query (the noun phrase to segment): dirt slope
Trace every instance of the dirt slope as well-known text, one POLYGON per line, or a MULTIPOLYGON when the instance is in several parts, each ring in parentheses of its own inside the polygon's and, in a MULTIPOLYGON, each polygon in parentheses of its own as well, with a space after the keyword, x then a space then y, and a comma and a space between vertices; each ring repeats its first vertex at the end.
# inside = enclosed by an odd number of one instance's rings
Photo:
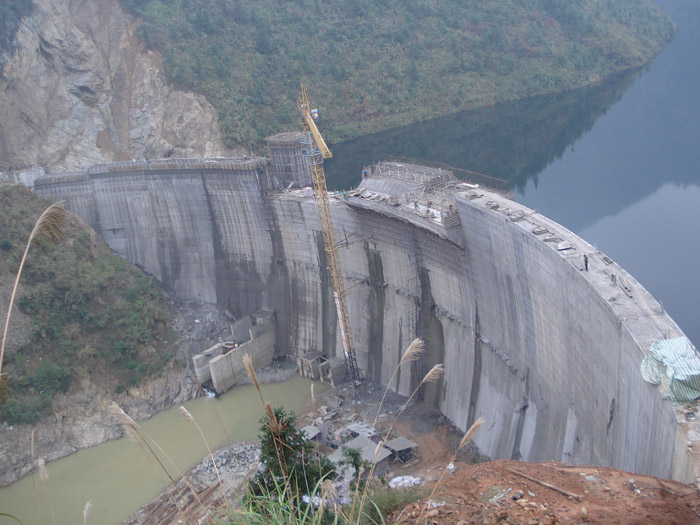
POLYGON ((393 516, 392 522, 441 524, 452 523, 516 523, 539 524, 576 523, 625 524, 683 524, 700 523, 700 493, 695 486, 609 468, 590 466, 571 466, 556 462, 539 464, 508 460, 498 460, 473 465, 457 464, 454 474, 447 473, 439 489, 427 507, 424 500, 408 506, 393 516))

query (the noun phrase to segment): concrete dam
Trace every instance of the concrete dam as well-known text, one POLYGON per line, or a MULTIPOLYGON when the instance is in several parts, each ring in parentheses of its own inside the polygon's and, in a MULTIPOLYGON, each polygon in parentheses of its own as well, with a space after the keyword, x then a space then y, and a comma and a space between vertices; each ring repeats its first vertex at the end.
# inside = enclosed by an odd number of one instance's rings
MULTIPOLYGON (((444 169, 384 162, 367 169, 359 189, 330 198, 341 264, 350 293, 347 297, 359 366, 368 378, 385 386, 407 345, 417 336, 426 340, 426 352, 421 359, 400 369, 394 390, 407 396, 434 364, 444 363, 445 372, 440 382, 423 388, 422 400, 436 406, 457 426, 466 430, 480 415, 487 421, 474 442, 488 457, 603 465, 685 481, 696 481, 699 446, 694 409, 674 404, 643 378, 639 368, 652 345, 665 341, 687 340, 677 325, 643 287, 613 261, 565 228, 499 193, 458 181, 444 169)), ((180 298, 219 303, 239 318, 260 310, 274 311, 277 353, 291 358, 315 351, 342 357, 335 307, 326 267, 321 228, 305 159, 299 153, 299 134, 289 133, 269 138, 270 158, 145 160, 96 166, 85 172, 53 175, 35 181, 36 192, 61 201, 103 236, 110 247, 157 278, 180 298)))

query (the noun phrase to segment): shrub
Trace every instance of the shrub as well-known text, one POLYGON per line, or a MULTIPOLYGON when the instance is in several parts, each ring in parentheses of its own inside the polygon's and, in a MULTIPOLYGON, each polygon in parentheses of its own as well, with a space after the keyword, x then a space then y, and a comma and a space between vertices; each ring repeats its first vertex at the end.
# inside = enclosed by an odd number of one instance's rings
POLYGON ((426 492, 424 488, 414 488, 394 489, 383 486, 371 488, 368 496, 369 504, 366 504, 363 513, 362 522, 374 524, 379 523, 384 523, 385 517, 413 502, 417 501, 425 496, 426 492))
POLYGON ((27 370, 26 362, 17 368, 20 373, 11 381, 8 398, 0 405, 0 418, 8 424, 17 424, 22 423, 35 424, 39 416, 49 408, 53 397, 56 392, 66 392, 71 384, 71 374, 66 369, 59 365, 43 361, 35 371, 27 370))
POLYGON ((309 495, 321 480, 334 475, 334 466, 326 457, 315 452, 313 442, 307 439, 296 427, 296 417, 293 412, 286 412, 281 406, 273 410, 274 417, 266 416, 260 419, 261 461, 263 468, 250 483, 250 492, 255 496, 266 494, 278 494, 281 490, 285 493, 279 495, 285 499, 290 498, 298 508, 302 508, 301 495, 309 495))
POLYGON ((71 374, 58 365, 48 362, 42 362, 37 371, 30 379, 34 386, 39 392, 53 395, 56 391, 66 392, 70 386, 71 380, 71 374))
POLYGON ((20 424, 35 424, 40 415, 48 405, 48 401, 45 397, 36 395, 25 395, 20 398, 12 396, 8 397, 6 401, 0 405, 0 418, 9 425, 20 424))

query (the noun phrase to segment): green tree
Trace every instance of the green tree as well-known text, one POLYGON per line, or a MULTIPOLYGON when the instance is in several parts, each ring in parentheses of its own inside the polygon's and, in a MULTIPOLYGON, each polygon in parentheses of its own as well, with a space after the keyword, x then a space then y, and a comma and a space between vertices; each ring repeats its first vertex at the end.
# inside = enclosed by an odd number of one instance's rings
POLYGON ((361 491, 364 487, 365 483, 364 482, 363 473, 367 473, 371 467, 371 463, 362 458, 362 453, 361 449, 342 446, 342 453, 343 459, 339 462, 339 466, 343 467, 348 466, 353 468, 354 472, 354 480, 350 488, 354 491, 358 484, 361 491))
POLYGON ((302 496, 311 494, 318 483, 323 479, 334 476, 334 466, 326 457, 316 452, 313 442, 307 439, 301 431, 296 428, 294 412, 287 412, 281 407, 277 407, 260 420, 261 460, 263 468, 251 482, 250 490, 253 495, 273 494, 283 491, 288 493, 283 495, 300 506, 302 496))

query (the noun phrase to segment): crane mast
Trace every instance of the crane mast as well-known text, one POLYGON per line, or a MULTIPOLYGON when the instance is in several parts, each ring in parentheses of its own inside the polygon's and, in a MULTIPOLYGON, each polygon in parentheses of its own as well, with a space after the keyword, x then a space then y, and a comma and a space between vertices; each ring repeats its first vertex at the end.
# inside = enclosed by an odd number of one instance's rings
POLYGON ((302 140, 303 154, 309 158, 316 202, 318 209, 322 230, 327 263, 337 314, 343 351, 346 367, 346 373, 353 384, 362 379, 358 366, 353 342, 343 276, 342 275, 338 258, 338 247, 335 237, 334 228, 323 164, 323 158, 331 158, 332 154, 316 125, 314 117, 315 111, 310 107, 305 86, 302 81, 301 86, 301 99, 298 104, 303 118, 304 134, 302 140))

